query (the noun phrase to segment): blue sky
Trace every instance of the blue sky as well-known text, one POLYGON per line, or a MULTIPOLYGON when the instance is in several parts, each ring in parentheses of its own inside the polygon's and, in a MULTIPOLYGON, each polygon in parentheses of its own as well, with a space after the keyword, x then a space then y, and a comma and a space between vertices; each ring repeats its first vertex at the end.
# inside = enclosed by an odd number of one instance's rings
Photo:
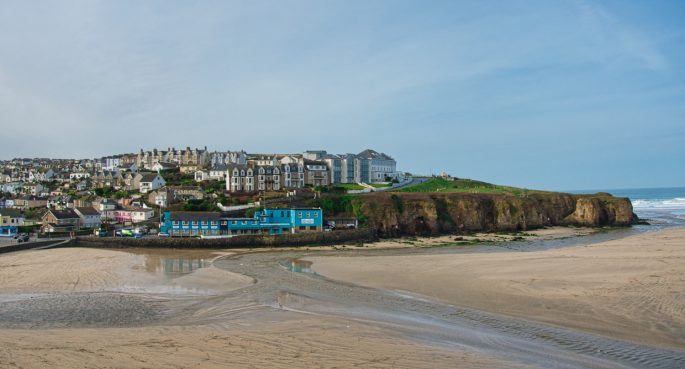
POLYGON ((512 185, 559 190, 685 185, 685 1, 392 1, 157 1, 0 1, 0 158, 45 156, 60 157, 92 157, 159 147, 207 146, 212 150, 246 150, 250 152, 295 152, 322 148, 334 153, 359 152, 368 147, 394 155, 403 170, 421 173, 440 172, 512 185))

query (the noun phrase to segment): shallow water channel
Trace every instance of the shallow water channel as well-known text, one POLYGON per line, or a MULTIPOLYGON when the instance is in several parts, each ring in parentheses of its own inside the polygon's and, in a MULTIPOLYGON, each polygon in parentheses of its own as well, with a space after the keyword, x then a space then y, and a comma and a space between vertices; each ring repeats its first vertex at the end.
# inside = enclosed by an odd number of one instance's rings
POLYGON ((432 254, 539 250, 565 247, 614 239, 653 229, 648 227, 599 232, 591 236, 545 241, 523 241, 471 247, 410 248, 398 250, 379 250, 252 252, 224 256, 212 250, 177 250, 127 249, 115 250, 129 255, 130 261, 121 272, 126 283, 97 292, 58 293, 16 300, 0 300, 0 327, 10 328, 89 327, 110 327, 147 325, 219 324, 236 325, 265 318, 278 319, 303 313, 341 318, 381 327, 402 337, 441 347, 481 352, 515 362, 548 368, 685 368, 685 351, 651 347, 443 303, 421 296, 385 290, 366 288, 330 280, 312 272, 312 263, 301 259, 315 255, 383 255, 432 254), (223 270, 249 277, 254 281, 234 288, 221 290, 223 276, 210 273, 223 270))

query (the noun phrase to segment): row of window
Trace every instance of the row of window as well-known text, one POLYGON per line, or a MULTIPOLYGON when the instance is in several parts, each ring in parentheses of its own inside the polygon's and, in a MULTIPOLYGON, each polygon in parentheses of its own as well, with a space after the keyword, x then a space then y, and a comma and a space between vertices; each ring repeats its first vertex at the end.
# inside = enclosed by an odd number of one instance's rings
MULTIPOLYGON (((172 225, 177 226, 180 224, 185 226, 190 224, 190 225, 194 226, 198 225, 205 226, 209 225, 214 226, 218 225, 220 223, 217 221, 209 221, 211 222, 203 221, 180 221, 182 222, 176 221, 172 221, 172 225)), ((243 220, 239 222, 242 225, 249 225, 247 224, 255 225, 259 224, 257 220, 243 220)), ((233 226, 238 224, 238 220, 234 220, 230 222, 233 226)), ((220 221, 221 225, 228 225, 228 221, 220 221)))

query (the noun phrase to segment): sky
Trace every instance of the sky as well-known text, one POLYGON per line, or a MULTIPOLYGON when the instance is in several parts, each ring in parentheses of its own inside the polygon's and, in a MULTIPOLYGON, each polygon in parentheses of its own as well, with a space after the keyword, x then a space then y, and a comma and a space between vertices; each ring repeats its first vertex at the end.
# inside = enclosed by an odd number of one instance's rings
POLYGON ((685 1, 456 1, 168 1, 0 1, 0 159, 19 157, 90 158, 154 148, 207 147, 211 150, 292 153, 322 148, 331 153, 356 153, 369 148, 394 156, 400 170, 423 174, 446 172, 455 176, 526 187, 556 190, 685 186, 685 1))

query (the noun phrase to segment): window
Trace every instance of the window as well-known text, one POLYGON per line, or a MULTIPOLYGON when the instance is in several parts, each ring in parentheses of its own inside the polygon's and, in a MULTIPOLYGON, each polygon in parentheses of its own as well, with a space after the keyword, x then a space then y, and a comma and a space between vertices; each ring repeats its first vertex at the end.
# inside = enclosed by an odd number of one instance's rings
POLYGON ((310 212, 307 212, 306 215, 307 218, 310 218, 311 216, 310 212))
POLYGON ((306 230, 306 226, 300 226, 299 229, 302 230, 306 230))
POLYGON ((230 222, 232 223, 231 224, 235 225, 238 223, 236 222, 238 221, 234 220, 230 222))
POLYGON ((182 225, 188 225, 188 221, 182 221, 182 225))
POLYGON ((318 228, 315 226, 310 226, 310 230, 315 230, 318 228))
POLYGON ((242 221, 243 226, 244 225, 247 225, 247 221, 242 221))
POLYGON ((302 218, 302 212, 300 211, 297 212, 298 218, 302 218))
POLYGON ((281 211, 280 214, 281 217, 284 217, 284 211, 281 211))
POLYGON ((314 212, 313 216, 314 214, 314 218, 318 218, 319 213, 318 212, 314 212))
POLYGON ((178 226, 179 221, 178 223, 178 221, 174 221, 173 220, 172 225, 177 226, 178 226))

